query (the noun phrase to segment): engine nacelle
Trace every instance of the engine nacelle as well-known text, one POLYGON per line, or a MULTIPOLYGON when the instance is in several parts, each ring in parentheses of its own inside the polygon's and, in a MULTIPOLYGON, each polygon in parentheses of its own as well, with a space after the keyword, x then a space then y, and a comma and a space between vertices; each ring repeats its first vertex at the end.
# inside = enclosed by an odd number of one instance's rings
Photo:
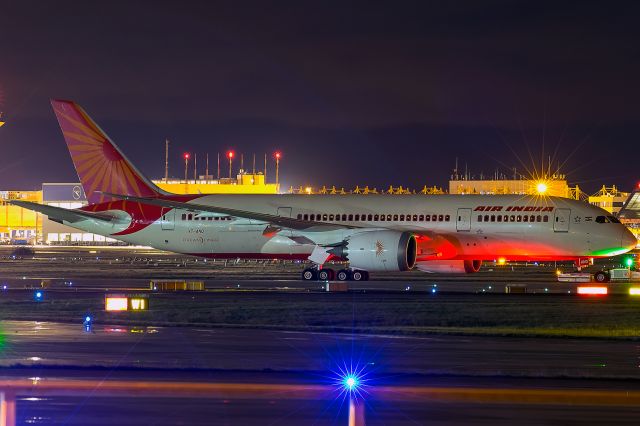
POLYGON ((340 253, 334 253, 349 261, 352 268, 370 271, 404 271, 412 269, 416 260, 416 241, 414 235, 409 232, 387 231, 368 231, 352 235, 340 253))
POLYGON ((481 266, 482 262, 481 260, 432 260, 430 261, 417 262, 416 265, 417 269, 424 272, 439 273, 474 273, 478 272, 481 266))

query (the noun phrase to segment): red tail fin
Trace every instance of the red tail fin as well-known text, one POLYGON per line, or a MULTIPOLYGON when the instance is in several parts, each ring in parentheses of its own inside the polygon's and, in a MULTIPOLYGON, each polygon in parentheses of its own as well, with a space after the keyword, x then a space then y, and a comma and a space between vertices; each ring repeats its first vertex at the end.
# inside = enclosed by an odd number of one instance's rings
POLYGON ((137 170, 113 142, 86 113, 81 107, 72 101, 58 100, 51 100, 52 105, 66 142, 76 170, 89 202, 93 204, 105 201, 106 197, 100 192, 147 197, 159 196, 164 193, 137 170))

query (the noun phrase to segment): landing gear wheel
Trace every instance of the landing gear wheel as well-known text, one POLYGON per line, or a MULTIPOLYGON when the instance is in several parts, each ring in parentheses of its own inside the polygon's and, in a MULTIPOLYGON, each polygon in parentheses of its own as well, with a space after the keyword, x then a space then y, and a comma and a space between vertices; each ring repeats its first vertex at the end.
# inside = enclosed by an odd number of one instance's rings
POLYGON ((306 268, 302 273, 302 279, 305 281, 313 281, 317 279, 317 270, 316 270, 312 268, 306 268))
POLYGON ((352 280, 355 281, 365 281, 367 276, 366 271, 356 270, 355 269, 352 273, 352 280))
POLYGON ((318 274, 318 280, 323 281, 329 281, 333 280, 335 276, 335 272, 331 269, 326 269, 322 268, 324 269, 319 270, 317 276, 318 274))
POLYGON ((351 276, 350 271, 344 269, 339 271, 338 272, 336 275, 337 280, 340 281, 346 281, 351 279, 351 276))
POLYGON ((610 277, 608 276, 610 275, 603 271, 599 271, 594 274, 594 278, 596 282, 600 283, 604 283, 609 281, 610 277))

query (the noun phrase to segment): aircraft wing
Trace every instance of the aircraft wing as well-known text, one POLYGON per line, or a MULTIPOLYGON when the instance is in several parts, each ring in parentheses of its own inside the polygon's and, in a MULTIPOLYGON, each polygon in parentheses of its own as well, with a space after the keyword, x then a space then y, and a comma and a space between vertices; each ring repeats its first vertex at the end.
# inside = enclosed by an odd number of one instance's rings
POLYGON ((188 203, 160 198, 149 198, 115 194, 103 192, 103 194, 121 200, 137 202, 144 204, 163 207, 215 213, 220 214, 265 222, 277 227, 310 232, 318 232, 345 229, 358 229, 358 226, 329 223, 324 222, 308 221, 287 217, 263 213, 235 209, 223 207, 205 205, 193 203, 188 203))
POLYGON ((49 217, 49 219, 60 222, 65 221, 71 223, 73 223, 89 219, 95 219, 110 222, 116 218, 103 214, 83 211, 74 209, 68 209, 41 204, 27 201, 13 200, 9 200, 6 202, 24 208, 42 213, 49 217))

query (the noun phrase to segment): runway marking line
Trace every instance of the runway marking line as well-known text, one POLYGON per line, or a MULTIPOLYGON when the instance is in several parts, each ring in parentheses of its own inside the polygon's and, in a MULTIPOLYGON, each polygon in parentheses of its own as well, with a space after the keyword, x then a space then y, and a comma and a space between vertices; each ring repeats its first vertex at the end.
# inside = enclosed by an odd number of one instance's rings
MULTIPOLYGON (((275 384, 267 383, 219 383, 116 380, 108 381, 60 379, 43 379, 24 379, 0 380, 0 391, 15 394, 71 396, 84 394, 89 391, 101 396, 162 397, 193 397, 255 399, 316 399, 321 398, 332 399, 339 391, 335 387, 324 385, 275 384)), ((460 402, 477 403, 512 404, 576 405, 621 406, 640 406, 640 391, 563 389, 527 389, 444 387, 370 386, 367 392, 373 398, 389 401, 460 402)))

